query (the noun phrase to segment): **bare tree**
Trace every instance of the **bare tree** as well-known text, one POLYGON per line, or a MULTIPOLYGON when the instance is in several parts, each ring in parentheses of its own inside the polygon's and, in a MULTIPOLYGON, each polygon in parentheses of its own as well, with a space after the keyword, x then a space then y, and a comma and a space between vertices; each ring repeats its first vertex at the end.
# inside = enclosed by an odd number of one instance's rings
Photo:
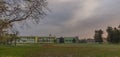
POLYGON ((49 11, 48 7, 47 6, 48 2, 47 4, 47 0, 0 0, 0 36, 2 36, 3 32, 8 30, 12 28, 13 28, 14 24, 19 22, 19 23, 24 21, 29 24, 28 20, 29 21, 33 21, 31 22, 39 23, 39 20, 44 18, 46 16, 46 12, 49 11))
POLYGON ((45 15, 46 17, 46 12, 44 12, 48 10, 47 5, 47 1, 45 0, 0 0, 0 5, 1 3, 0 8, 0 19, 6 22, 2 23, 2 25, 0 25, 0 30, 4 29, 7 25, 8 28, 10 26, 11 28, 13 24, 14 26, 14 22, 15 23, 18 21, 26 21, 27 22, 29 20, 33 21, 37 23, 38 23, 38 21, 44 17, 45 15))

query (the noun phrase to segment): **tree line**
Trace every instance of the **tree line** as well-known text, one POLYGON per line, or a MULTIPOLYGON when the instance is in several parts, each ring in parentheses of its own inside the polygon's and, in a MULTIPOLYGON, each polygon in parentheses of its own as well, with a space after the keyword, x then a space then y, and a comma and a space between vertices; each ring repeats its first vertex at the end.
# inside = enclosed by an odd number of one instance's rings
MULTIPOLYGON (((106 39, 108 43, 114 43, 115 44, 120 43, 120 26, 116 27, 112 27, 108 26, 106 30, 107 34, 107 38, 106 39)), ((95 33, 94 38, 95 42, 102 43, 103 41, 103 36, 102 38, 103 32, 103 30, 101 29, 99 30, 95 30, 95 33)))

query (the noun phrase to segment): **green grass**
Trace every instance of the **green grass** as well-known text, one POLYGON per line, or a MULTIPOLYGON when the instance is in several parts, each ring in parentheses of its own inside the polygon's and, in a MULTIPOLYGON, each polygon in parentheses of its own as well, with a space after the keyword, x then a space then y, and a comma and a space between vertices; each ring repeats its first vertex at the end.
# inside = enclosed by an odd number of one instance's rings
MULTIPOLYGON (((26 45, 28 46, 22 45, 24 46, 0 46, 0 57, 26 57, 30 54, 28 53, 35 52, 38 48, 39 50, 38 46, 32 45, 30 46, 26 45)), ((39 45, 39 47, 40 47, 40 46, 39 45)))
POLYGON ((6 57, 4 56, 9 57, 120 57, 120 45, 106 44, 57 44, 45 45, 38 44, 34 45, 29 45, 15 46, 17 47, 11 46, 0 46, 0 56, 2 57, 6 57))

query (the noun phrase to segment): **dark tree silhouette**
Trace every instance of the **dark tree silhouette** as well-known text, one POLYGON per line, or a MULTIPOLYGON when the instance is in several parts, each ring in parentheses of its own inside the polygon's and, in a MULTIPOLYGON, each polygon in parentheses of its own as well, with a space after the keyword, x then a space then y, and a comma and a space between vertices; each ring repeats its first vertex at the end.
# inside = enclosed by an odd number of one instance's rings
POLYGON ((112 27, 108 27, 106 31, 107 31, 108 35, 107 37, 107 41, 110 43, 112 43, 113 35, 113 28, 112 27))
POLYGON ((103 38, 102 37, 103 32, 100 28, 100 30, 96 30, 95 33, 94 37, 95 41, 95 42, 102 43, 103 42, 103 38))
POLYGON ((109 43, 119 43, 120 41, 120 30, 119 29, 115 27, 116 28, 108 27, 106 31, 107 31, 108 34, 107 39, 109 43))
POLYGON ((71 41, 74 43, 76 43, 76 39, 75 38, 71 41))

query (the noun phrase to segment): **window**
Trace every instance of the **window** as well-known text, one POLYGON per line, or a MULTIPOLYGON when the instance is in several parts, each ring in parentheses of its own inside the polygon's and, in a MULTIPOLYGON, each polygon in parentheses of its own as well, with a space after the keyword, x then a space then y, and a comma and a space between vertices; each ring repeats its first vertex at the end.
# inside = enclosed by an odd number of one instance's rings
POLYGON ((26 40, 21 40, 24 42, 26 42, 26 40))

